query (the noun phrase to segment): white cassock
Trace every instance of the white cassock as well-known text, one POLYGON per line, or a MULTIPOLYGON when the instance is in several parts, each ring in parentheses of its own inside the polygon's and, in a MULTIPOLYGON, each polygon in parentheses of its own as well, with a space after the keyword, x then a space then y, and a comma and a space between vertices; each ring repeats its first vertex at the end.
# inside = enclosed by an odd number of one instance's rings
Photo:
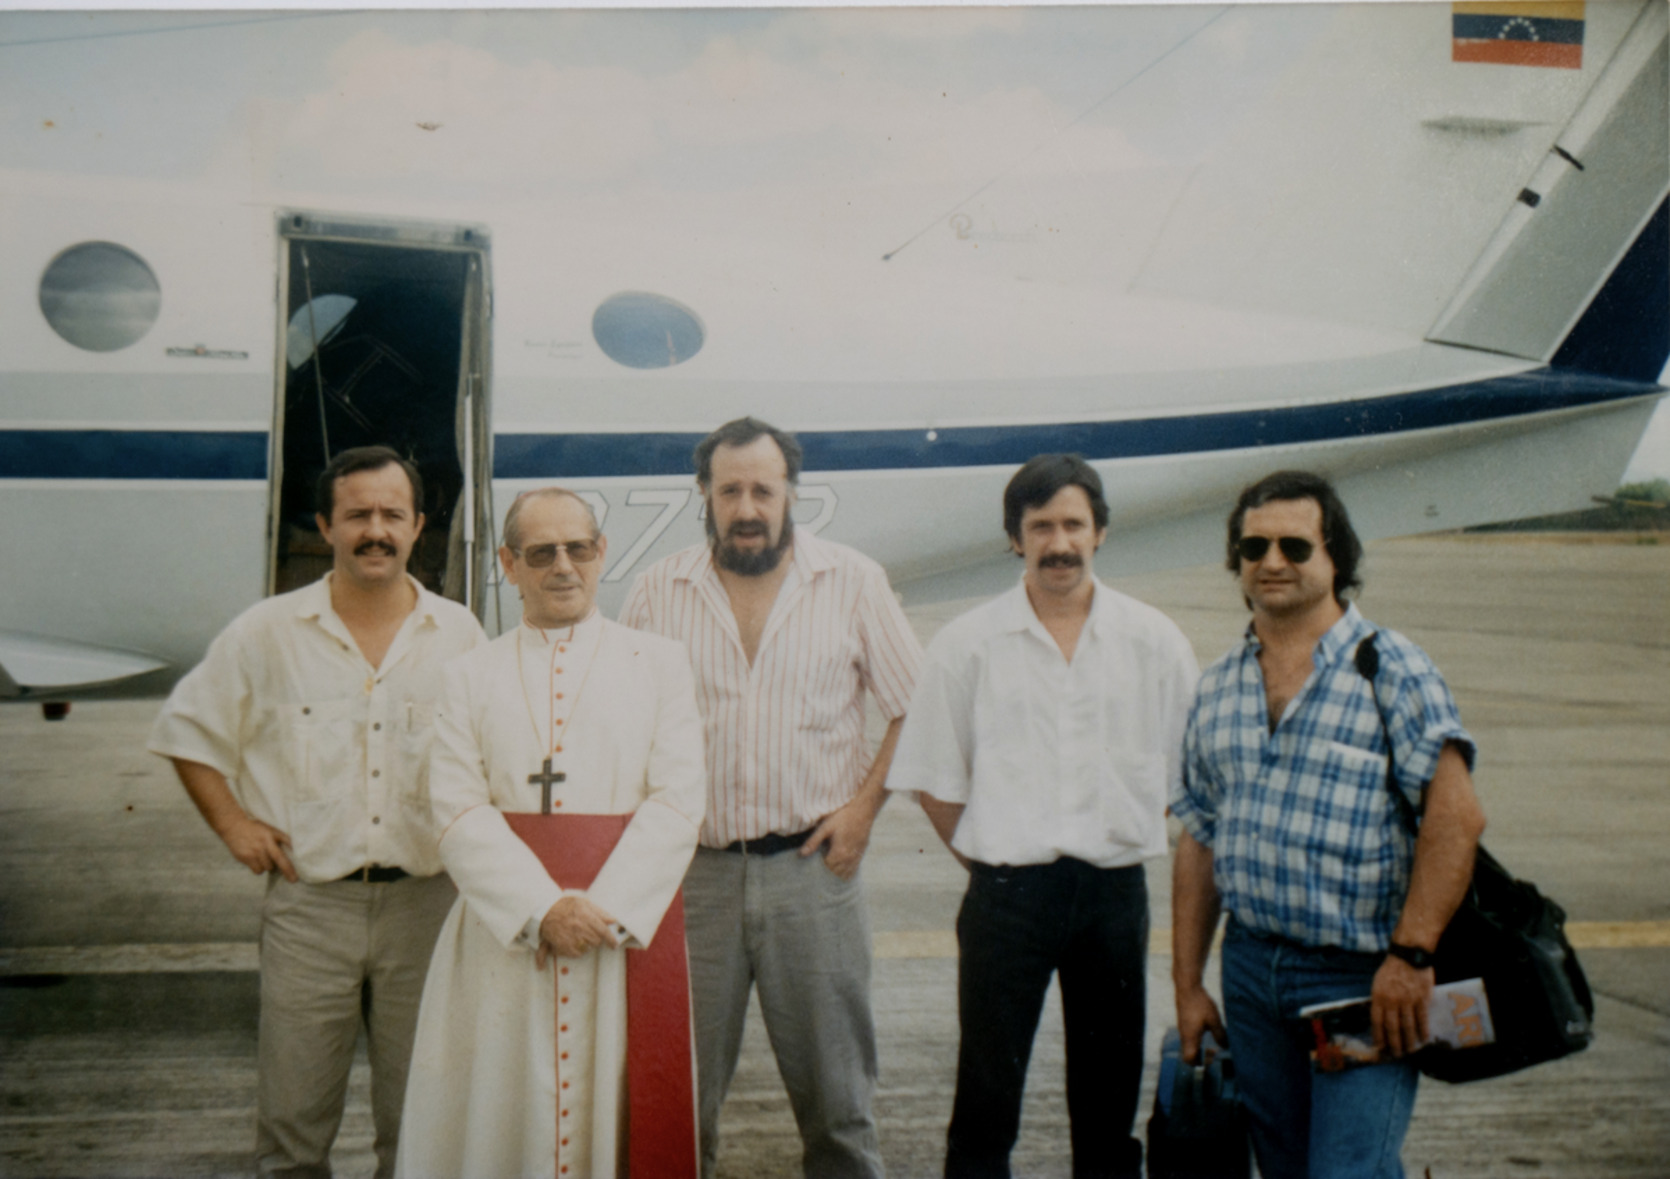
POLYGON ((692 859, 706 799, 703 736, 688 659, 682 644, 617 625, 594 613, 576 627, 542 631, 527 624, 448 664, 445 696, 437 714, 429 785, 442 859, 461 893, 437 941, 422 999, 403 1118, 396 1174, 414 1179, 507 1176, 607 1177, 625 1173, 625 946, 649 944, 692 859), (535 969, 538 923, 564 893, 505 821, 501 812, 539 812, 542 787, 528 782, 548 756, 567 779, 551 788, 554 813, 634 814, 615 850, 585 895, 626 928, 630 941, 535 969))

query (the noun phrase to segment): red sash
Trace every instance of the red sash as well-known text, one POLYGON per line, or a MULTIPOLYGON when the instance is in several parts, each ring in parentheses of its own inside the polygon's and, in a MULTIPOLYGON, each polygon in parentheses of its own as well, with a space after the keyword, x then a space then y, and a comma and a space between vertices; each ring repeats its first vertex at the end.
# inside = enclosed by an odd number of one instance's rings
MULTIPOLYGON (((690 1003, 682 893, 675 895, 649 948, 629 950, 626 960, 627 1013, 628 1174, 645 1179, 693 1179, 698 1170, 692 1082, 690 1003)), ((632 815, 505 813, 510 827, 536 854, 553 879, 566 890, 588 889, 614 848, 632 815)))

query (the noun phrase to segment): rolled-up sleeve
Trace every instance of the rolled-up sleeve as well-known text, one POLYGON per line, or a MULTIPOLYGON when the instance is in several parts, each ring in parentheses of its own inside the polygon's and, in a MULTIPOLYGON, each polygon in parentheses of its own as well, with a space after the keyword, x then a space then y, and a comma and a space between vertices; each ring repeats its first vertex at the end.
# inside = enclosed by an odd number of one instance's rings
POLYGON ((171 759, 189 760, 211 767, 235 785, 239 774, 251 695, 250 682, 243 665, 241 634, 235 626, 215 638, 202 662, 177 683, 151 728, 146 745, 149 751, 171 759))
POLYGON ((1202 707, 1203 688, 1190 709, 1183 739, 1180 775, 1173 787, 1169 799, 1169 810, 1195 840, 1204 847, 1212 847, 1215 836, 1221 788, 1204 753, 1202 707))
POLYGON ((971 791, 974 749, 972 735, 972 676, 948 665, 945 652, 937 642, 931 646, 915 690, 885 785, 890 791, 924 793, 944 802, 967 804, 971 791))
POLYGON ((1418 808, 1425 788, 1436 772, 1439 758, 1445 743, 1455 742, 1470 772, 1474 767, 1476 752, 1475 742, 1462 723, 1455 700, 1441 674, 1424 653, 1411 644, 1400 644, 1398 653, 1403 674, 1399 676, 1386 711, 1386 727, 1390 737, 1399 786, 1418 808))

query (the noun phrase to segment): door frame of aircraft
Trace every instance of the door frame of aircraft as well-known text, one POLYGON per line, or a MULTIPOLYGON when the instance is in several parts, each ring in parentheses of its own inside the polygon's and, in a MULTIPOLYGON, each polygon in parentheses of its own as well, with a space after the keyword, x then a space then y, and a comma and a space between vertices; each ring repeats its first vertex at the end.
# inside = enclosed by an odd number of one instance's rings
POLYGON ((329 567, 330 555, 312 524, 313 484, 329 456, 349 447, 381 442, 416 462, 424 476, 427 526, 412 556, 411 571, 429 588, 480 611, 492 553, 475 538, 491 536, 492 439, 490 405, 491 342, 490 235, 479 225, 279 211, 275 225, 277 340, 270 453, 267 592, 271 595, 311 581, 329 567))

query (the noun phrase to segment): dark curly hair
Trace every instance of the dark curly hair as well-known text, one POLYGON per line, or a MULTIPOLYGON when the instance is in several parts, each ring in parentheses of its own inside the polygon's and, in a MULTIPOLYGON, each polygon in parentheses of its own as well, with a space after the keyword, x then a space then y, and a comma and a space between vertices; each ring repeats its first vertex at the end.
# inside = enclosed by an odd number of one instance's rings
POLYGON ((1346 509, 1329 481, 1320 475, 1305 471, 1285 470, 1268 475, 1243 489, 1228 519, 1227 569, 1238 574, 1242 564, 1237 548, 1242 536, 1244 516, 1248 510, 1279 500, 1314 500, 1321 509, 1323 545, 1335 567, 1333 591, 1336 600, 1343 604, 1347 593, 1362 588, 1358 570, 1363 552, 1361 543, 1352 526, 1346 509))
POLYGON ((710 487, 712 477, 712 455, 720 445, 735 447, 747 446, 762 436, 770 436, 782 454, 786 465, 787 481, 791 486, 797 484, 803 458, 802 448, 794 435, 752 417, 748 416, 727 422, 712 432, 697 445, 692 455, 698 483, 704 488, 710 487))

